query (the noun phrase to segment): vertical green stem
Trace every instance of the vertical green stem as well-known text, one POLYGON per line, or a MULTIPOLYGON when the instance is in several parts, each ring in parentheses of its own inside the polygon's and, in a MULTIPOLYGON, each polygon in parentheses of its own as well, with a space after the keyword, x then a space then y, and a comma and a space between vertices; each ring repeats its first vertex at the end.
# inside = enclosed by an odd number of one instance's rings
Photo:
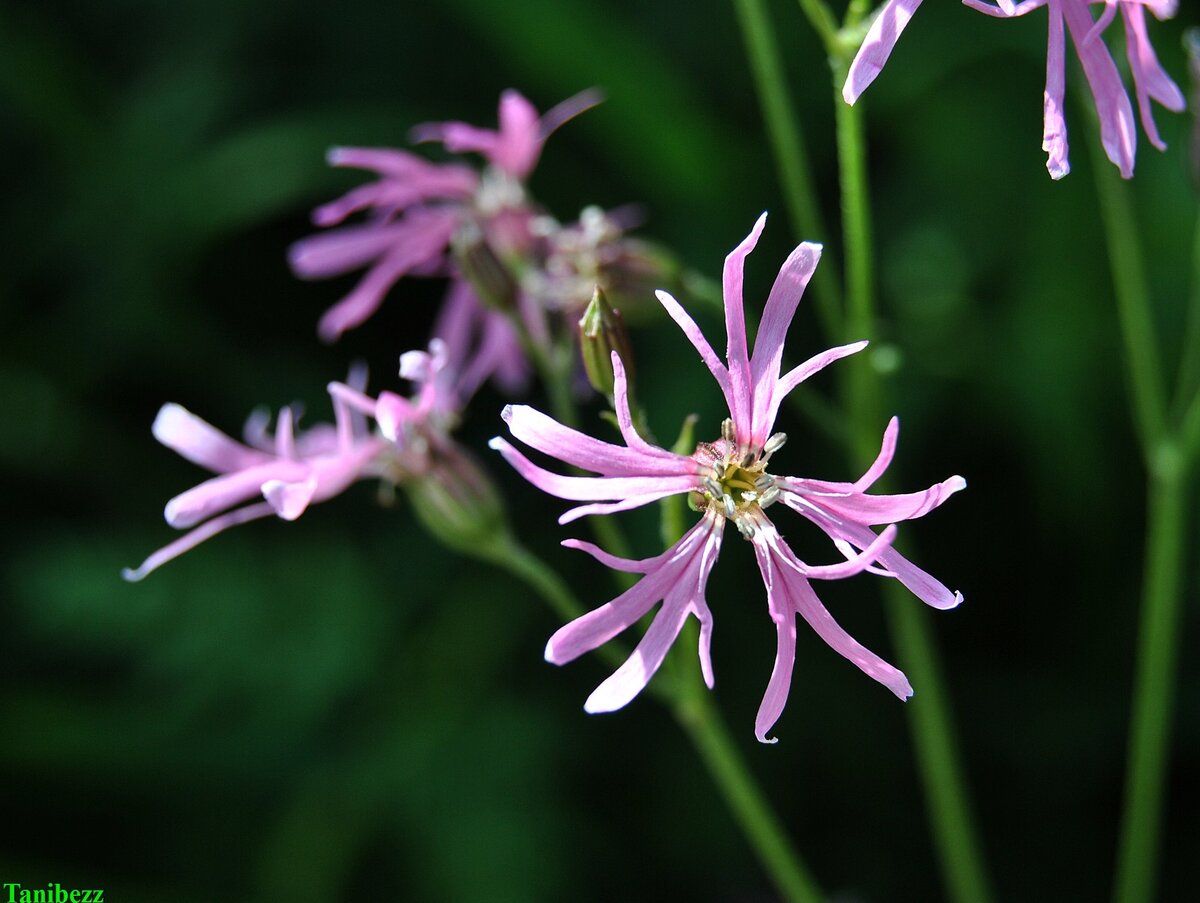
POLYGON ((1185 411, 1194 401, 1200 388, 1200 216, 1198 216, 1194 232, 1192 266, 1193 264, 1192 281, 1179 370, 1175 393, 1175 412, 1185 411))
POLYGON ((1188 512, 1187 479, 1182 460, 1169 445, 1161 450, 1162 461, 1150 481, 1146 557, 1133 706, 1131 718, 1123 820, 1119 840, 1114 899, 1120 903, 1140 903, 1154 899, 1157 879, 1165 767, 1167 760, 1177 666, 1183 552, 1188 512))
MULTIPOLYGON (((1143 452, 1148 457, 1165 431, 1166 407, 1161 362, 1133 206, 1127 186, 1114 169, 1093 152, 1092 161, 1105 231, 1132 396, 1132 408, 1143 452)), ((1093 148, 1096 142, 1096 127, 1093 122, 1093 148)))
MULTIPOLYGON (((1123 811, 1114 881, 1114 900, 1118 903, 1140 903, 1154 898, 1157 880, 1163 799, 1175 687, 1182 588, 1183 548, 1189 512, 1188 485, 1194 449, 1168 420, 1159 349, 1141 248, 1128 187, 1095 150, 1098 140, 1094 121, 1090 145, 1131 387, 1131 406, 1149 474, 1147 509, 1148 522, 1123 811)), ((1186 397, 1192 351, 1189 336, 1180 374, 1178 407, 1186 404, 1185 423, 1194 407, 1186 397)))
MULTIPOLYGON (((992 899, 982 851, 972 816, 964 772, 961 766, 948 696, 944 691, 937 652, 926 614, 904 589, 889 581, 889 622, 894 641, 918 692, 910 704, 913 742, 943 876, 949 895, 956 901, 984 903, 992 899)), ((839 94, 849 60, 842 60, 834 67, 835 97, 846 260, 847 310, 846 340, 875 338, 873 259, 866 152, 861 107, 845 105, 839 94)), ((879 377, 866 358, 848 361, 846 395, 850 411, 852 451, 859 464, 865 467, 873 460, 878 444, 882 390, 879 377)))
MULTIPOLYGON (((784 899, 792 903, 819 903, 823 898, 810 873, 789 842, 783 827, 751 773, 702 682, 693 656, 674 706, 675 717, 699 753, 712 778, 721 791, 738 824, 784 899)), ((678 643, 690 655, 694 648, 696 632, 692 621, 678 643)))
MULTIPOLYGON (((767 130, 794 231, 799 239, 827 240, 828 235, 818 202, 799 122, 794 115, 778 50, 763 0, 734 0, 767 130)), ((826 334, 835 335, 840 318, 841 292, 832 268, 819 268, 814 276, 813 287, 815 291, 818 314, 826 334)))

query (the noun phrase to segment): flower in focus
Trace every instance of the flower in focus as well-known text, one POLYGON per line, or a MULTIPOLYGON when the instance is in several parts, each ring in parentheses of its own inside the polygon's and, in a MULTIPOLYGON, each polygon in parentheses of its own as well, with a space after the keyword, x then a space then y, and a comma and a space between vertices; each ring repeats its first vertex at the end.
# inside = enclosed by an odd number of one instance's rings
MULTIPOLYGON (((297 519, 309 506, 340 494, 359 479, 376 478, 391 486, 438 476, 448 468, 465 477, 452 482, 471 489, 470 498, 487 498, 486 479, 475 475, 449 436, 461 409, 480 380, 482 350, 473 357, 439 337, 433 339, 428 352, 412 351, 401 356, 400 375, 417 386, 411 399, 384 390, 375 400, 361 390, 366 378, 352 378, 351 385, 335 382, 328 385, 336 421, 296 433, 294 410, 288 406, 279 412, 273 437, 268 432, 269 414, 254 414, 246 424, 244 442, 238 442, 177 404, 165 404, 154 421, 152 432, 161 443, 218 475, 168 501, 164 518, 174 528, 192 530, 148 557, 139 567, 123 571, 125 579, 137 582, 164 564, 228 528, 270 515, 289 521, 297 519)), ((460 323, 442 323, 446 335, 463 343, 472 338, 460 323)))
MULTIPOLYGON (((1137 133, 1131 103, 1102 35, 1120 8, 1125 28, 1126 49, 1143 129, 1151 143, 1160 150, 1166 149, 1152 117, 1152 100, 1177 113, 1186 107, 1182 92, 1161 67, 1147 33, 1144 12, 1147 7, 1160 21, 1174 16, 1178 0, 1026 0, 1015 4, 1010 0, 996 0, 997 6, 982 0, 963 0, 963 4, 994 17, 1022 16, 1045 5, 1049 19, 1046 85, 1044 95, 1043 150, 1048 154, 1047 167, 1052 178, 1060 179, 1070 171, 1066 125, 1063 110, 1065 87, 1066 31, 1070 36, 1091 91, 1101 125, 1101 140, 1106 154, 1126 179, 1133 175, 1137 133), (1089 13, 1088 3, 1103 3, 1104 8, 1097 20, 1089 13)), ((881 71, 905 26, 922 0, 889 0, 874 20, 850 68, 842 95, 852 105, 881 71)))
POLYGON ((367 267, 367 273, 352 291, 322 316, 318 333, 329 342, 362 323, 377 310, 388 290, 404 275, 455 275, 450 253, 454 245, 472 246, 482 240, 499 258, 526 253, 534 240, 529 225, 538 213, 527 197, 524 182, 535 166, 546 138, 563 123, 599 101, 595 92, 585 92, 562 103, 541 117, 525 97, 511 90, 501 95, 498 130, 492 131, 457 122, 419 125, 411 132, 415 141, 440 141, 452 153, 476 152, 488 163, 482 172, 461 163, 435 164, 405 150, 369 148, 334 148, 328 155, 329 164, 375 171, 380 178, 314 210, 313 221, 317 226, 338 228, 296 242, 289 251, 290 266, 302 278, 324 278, 367 267), (344 226, 348 216, 366 211, 367 221, 344 226))
POLYGON ((771 462, 787 437, 772 430, 781 401, 793 388, 834 361, 863 349, 865 341, 830 349, 780 375, 785 334, 820 257, 820 245, 801 243, 784 263, 770 293, 751 353, 746 333, 742 294, 744 260, 756 243, 765 223, 765 213, 748 237, 726 258, 723 285, 728 347, 723 364, 691 318, 671 295, 659 291, 658 298, 692 343, 722 389, 730 412, 717 439, 699 444, 692 455, 679 455, 648 443, 633 426, 623 362, 614 351, 614 407, 624 446, 591 438, 527 406, 507 406, 502 415, 514 437, 538 451, 597 476, 565 476, 543 469, 501 437, 491 443, 522 476, 551 495, 586 503, 564 513, 559 522, 631 509, 683 492, 702 518, 677 542, 659 556, 643 560, 620 559, 591 544, 570 539, 563 544, 586 551, 611 568, 644 575, 631 589, 556 631, 546 646, 546 660, 561 665, 607 642, 662 603, 646 633, 629 659, 591 694, 584 707, 589 712, 616 711, 638 695, 655 673, 690 615, 700 622, 699 657, 706 684, 713 686, 711 655, 712 616, 705 598, 705 585, 719 552, 726 521, 753 545, 777 632, 776 662, 756 719, 755 734, 762 743, 784 709, 794 663, 797 615, 828 644, 903 700, 913 693, 906 676, 849 637, 820 602, 810 581, 848 577, 866 570, 900 581, 926 603, 942 609, 955 607, 962 599, 891 548, 896 522, 924 515, 966 484, 957 475, 922 492, 903 495, 871 495, 866 492, 887 468, 894 452, 899 426, 894 418, 888 426, 878 458, 856 483, 838 483, 775 475, 771 462), (809 565, 794 555, 765 511, 779 501, 822 529, 845 560, 826 565, 809 565))

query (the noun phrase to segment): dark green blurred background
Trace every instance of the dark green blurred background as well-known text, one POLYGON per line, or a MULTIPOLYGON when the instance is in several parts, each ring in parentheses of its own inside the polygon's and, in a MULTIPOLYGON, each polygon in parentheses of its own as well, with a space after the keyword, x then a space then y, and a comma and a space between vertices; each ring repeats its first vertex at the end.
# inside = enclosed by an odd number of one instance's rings
MULTIPOLYGON (((310 421, 328 416, 324 384, 366 359, 374 388, 393 388, 397 353, 424 344, 441 286, 405 281, 369 325, 329 348, 315 340, 316 317, 353 283, 298 283, 283 262, 286 245, 309 232, 307 210, 361 179, 323 166, 330 144, 403 145, 412 123, 449 118, 491 125, 500 90, 516 86, 542 109, 587 86, 602 86, 609 100, 552 137, 532 187, 563 218, 587 204, 644 203, 651 235, 710 277, 764 208, 773 215, 748 271, 748 304, 759 305, 793 241, 731 5, 716 0, 676 3, 447 0, 444 4, 112 1, 0 5, 0 435, 6 514, 0 617, 0 882, 106 888, 112 901, 305 900, 771 900, 773 891, 674 722, 649 698, 614 716, 585 717, 580 705, 605 672, 591 657, 561 670, 541 661, 555 621, 535 596, 488 567, 449 556, 418 528, 403 505, 383 511, 367 484, 289 524, 265 520, 224 535, 134 586, 118 573, 173 537, 160 507, 205 474, 154 443, 148 428, 161 402, 175 400, 232 433, 255 405, 307 401, 310 421)), ((992 868, 1003 899, 1096 900, 1108 894, 1123 766, 1141 555, 1143 477, 1133 442, 1082 108, 1069 109, 1074 173, 1052 184, 1039 149, 1046 14, 999 23, 949 3, 926 3, 867 99, 885 337, 900 356, 889 405, 903 420, 896 481, 911 489, 962 472, 971 489, 912 528, 921 563, 968 599, 934 620, 992 868)), ((750 550, 730 539, 710 585, 718 704, 822 886, 841 901, 935 900, 942 896, 906 731, 907 708, 802 631, 794 687, 773 748, 753 742, 752 719, 771 668, 775 638, 750 550)), ((1140 141, 1135 190, 1163 330, 1176 336, 1186 298, 1196 198, 1185 177, 1190 117, 1159 113, 1167 155, 1140 141)), ((1200 668, 1196 572, 1189 575, 1162 898, 1188 898, 1200 842, 1200 668)), ((635 337, 644 401, 661 436, 697 410, 703 434, 717 432, 719 393, 676 329, 660 321, 635 337)), ((794 2, 770 4, 832 229, 837 229, 831 95, 825 63, 794 2)), ((531 546, 562 570, 590 606, 612 594, 604 569, 556 543, 587 528, 555 525, 561 508, 489 459, 531 546)), ((871 577, 820 588, 844 627, 898 665, 871 577)), ((833 480, 856 477, 839 453, 791 410, 784 413, 788 472, 833 480)), ((1167 70, 1186 87, 1181 32, 1198 14, 1191 0, 1175 22, 1149 26, 1167 70)), ((461 435, 484 455, 504 400, 488 389, 476 400, 461 435)), ((809 306, 793 325, 788 355, 795 362, 824 347, 809 306)), ((784 514, 782 527, 802 557, 831 560, 822 536, 784 514)), ((658 552, 652 516, 628 519, 640 555, 658 552)), ((827 241, 826 267, 839 265, 834 234, 802 236, 827 241)), ((830 393, 835 371, 813 382, 830 393)))

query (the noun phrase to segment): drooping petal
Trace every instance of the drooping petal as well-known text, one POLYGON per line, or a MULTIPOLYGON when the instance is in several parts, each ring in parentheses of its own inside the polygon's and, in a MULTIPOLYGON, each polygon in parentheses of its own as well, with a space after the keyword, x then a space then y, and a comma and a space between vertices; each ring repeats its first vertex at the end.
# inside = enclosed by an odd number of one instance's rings
POLYGON ((665 602, 642 639, 628 659, 611 675, 595 689, 585 702, 584 708, 586 712, 595 714, 615 711, 625 706, 645 687, 661 665, 667 653, 679 634, 690 612, 686 606, 680 605, 669 606, 665 602))
POLYGON ((168 403, 159 410, 152 427, 152 434, 161 443, 195 464, 218 473, 226 473, 269 462, 270 456, 258 450, 247 447, 237 442, 178 404, 168 403))
POLYGON ((642 571, 645 575, 639 582, 612 601, 584 615, 557 631, 546 646, 546 660, 560 665, 600 646, 644 616, 659 600, 663 602, 647 633, 628 660, 590 695, 584 709, 593 713, 612 711, 624 706, 646 686, 678 635, 688 615, 695 615, 701 624, 698 652, 705 680, 711 688, 713 681, 710 650, 712 618, 704 598, 707 579, 719 553, 723 520, 710 514, 698 523, 665 553, 640 563, 611 557, 587 543, 575 546, 597 555, 603 561, 610 559, 623 570, 642 571))
POLYGON ((842 94, 846 103, 853 105, 861 94, 874 80, 884 67, 902 32, 921 4, 921 0, 890 0, 874 20, 850 67, 842 94))
POLYGON ((833 494, 823 491, 825 487, 817 482, 796 478, 779 478, 777 483, 783 491, 797 493, 805 501, 839 518, 863 525, 875 526, 918 518, 944 503, 950 496, 966 487, 966 482, 962 477, 955 475, 922 491, 904 494, 884 495, 872 495, 856 491, 849 494, 833 494))
POLYGON ((1111 56, 1104 41, 1084 42, 1093 22, 1085 0, 1059 0, 1078 56, 1091 90, 1101 126, 1101 142, 1109 159, 1116 165, 1124 178, 1131 178, 1133 174, 1136 145, 1136 128, 1131 104, 1111 56))
POLYGON ((1132 74, 1142 125, 1151 143, 1159 150, 1165 150, 1166 146, 1159 134, 1152 115, 1151 100, 1157 101, 1169 110, 1176 112, 1182 112, 1186 105, 1183 93, 1161 66, 1147 33, 1143 6, 1124 2, 1121 6, 1126 32, 1126 44, 1127 56, 1132 74))
POLYGON ((1046 80, 1044 92, 1043 133, 1042 149, 1047 153, 1047 168, 1052 179, 1058 180, 1066 176, 1070 170, 1068 153, 1069 149, 1064 109, 1066 52, 1065 35, 1061 10, 1057 4, 1051 4, 1048 10, 1048 32, 1046 80))
POLYGON ((584 551, 606 566, 616 570, 633 573, 647 573, 655 569, 662 558, 670 554, 670 550, 663 555, 652 558, 639 560, 623 558, 612 554, 589 542, 572 538, 564 540, 559 544, 565 547, 584 551))
POLYGON ((769 609, 778 629, 778 646, 775 666, 756 720, 756 735, 761 742, 773 742, 765 736, 777 720, 787 699, 794 654, 795 628, 787 622, 798 613, 832 649, 850 661, 866 674, 884 685, 903 701, 912 695, 912 687, 903 673, 861 645, 840 627, 820 601, 803 575, 803 566, 782 540, 769 544, 756 538, 753 545, 768 594, 769 609))
POLYGON ((231 527, 274 514, 274 510, 270 504, 263 502, 234 510, 210 520, 147 557, 143 563, 134 569, 125 568, 122 572, 123 579, 130 582, 138 582, 163 565, 190 550, 204 541, 231 527))
POLYGON ((325 313, 320 320, 318 331, 324 341, 334 341, 344 332, 359 325, 369 318, 380 306, 386 293, 398 279, 415 267, 441 255, 449 241, 455 226, 454 214, 442 213, 435 217, 406 218, 406 223, 410 228, 405 231, 403 243, 395 246, 370 270, 353 290, 325 313))

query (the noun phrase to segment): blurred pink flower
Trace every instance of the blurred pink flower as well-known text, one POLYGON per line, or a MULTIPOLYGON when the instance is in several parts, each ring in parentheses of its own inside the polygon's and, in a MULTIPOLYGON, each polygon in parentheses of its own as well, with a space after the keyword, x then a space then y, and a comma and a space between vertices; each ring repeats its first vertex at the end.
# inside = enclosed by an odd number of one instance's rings
POLYGON ((742 299, 743 265, 765 225, 765 213, 748 237, 726 258, 724 274, 725 319, 728 342, 725 364, 720 361, 692 319, 669 293, 658 292, 659 300, 688 337, 721 387, 731 415, 723 424, 721 439, 700 444, 692 455, 680 455, 647 443, 633 427, 623 363, 613 352, 615 409, 624 446, 593 439, 527 406, 507 406, 502 415, 515 438, 563 463, 598 474, 592 477, 558 475, 535 464, 501 437, 491 443, 522 476, 549 494, 586 503, 564 513, 559 522, 635 508, 678 493, 687 493, 692 507, 703 513, 699 522, 662 555, 639 561, 618 558, 588 543, 568 539, 563 545, 584 550, 612 568, 645 575, 629 590, 557 631, 546 646, 546 660, 561 665, 605 643, 663 603, 632 656, 591 694, 584 708, 591 713, 619 710, 647 685, 690 615, 700 622, 699 657, 706 684, 714 685, 710 651, 712 616, 705 599, 705 585, 719 552, 725 523, 730 520, 754 547, 778 634, 775 665, 756 719, 755 734, 762 743, 784 709, 794 662, 797 614, 828 644, 903 700, 913 692, 904 675, 849 637, 819 601, 809 580, 845 578, 865 570, 899 580, 926 603, 942 609, 957 606, 963 599, 891 549, 896 522, 922 516, 966 484, 957 475, 918 494, 875 496, 865 492, 887 468, 895 448, 898 421, 889 423, 878 459, 856 483, 836 483, 771 475, 767 467, 787 437, 772 431, 781 400, 800 383, 834 361, 863 349, 865 341, 830 349, 780 375, 785 334, 820 256, 820 245, 801 243, 786 260, 768 297, 752 353, 748 347, 742 299), (831 538, 845 561, 816 567, 799 560, 764 511, 778 500, 805 517, 831 538), (887 525, 878 535, 871 527, 887 525))
MULTIPOLYGON (((1177 9, 1177 0, 1026 0, 1015 4, 1010 0, 997 0, 997 6, 982 0, 963 0, 963 4, 991 16, 1004 18, 1022 16, 1045 5, 1049 19, 1046 85, 1044 95, 1043 149, 1048 154, 1047 167, 1052 178, 1060 179, 1070 171, 1064 104, 1067 30, 1087 79, 1100 121, 1102 144, 1106 154, 1126 179, 1132 177, 1136 147, 1136 128, 1129 98, 1102 35, 1120 8, 1125 27, 1126 48, 1143 128, 1152 144, 1160 150, 1165 148, 1152 117, 1151 99, 1177 113, 1186 107, 1182 92, 1161 67, 1147 33, 1143 11, 1148 8, 1160 21, 1172 17, 1177 9), (1088 9, 1089 2, 1105 5, 1098 19, 1094 19, 1088 9)), ((922 0, 889 0, 872 24, 850 68, 842 95, 852 105, 881 71, 905 26, 922 0)))
POLYGON ((164 514, 170 526, 191 531, 149 556, 139 567, 122 572, 126 580, 136 581, 227 528, 271 515, 290 521, 299 518, 309 506, 340 494, 357 480, 375 477, 393 485, 430 472, 440 451, 452 444, 449 435, 473 387, 461 380, 463 355, 450 349, 442 338, 433 339, 428 352, 412 351, 400 356, 400 375, 416 385, 411 399, 384 390, 376 400, 362 393, 363 378, 351 378, 354 385, 332 382, 328 388, 334 408, 335 424, 322 423, 297 434, 293 408, 281 409, 273 436, 268 432, 269 414, 253 414, 244 428, 244 442, 238 442, 177 404, 164 404, 153 423, 152 433, 163 445, 218 475, 168 501, 164 514))
POLYGON ((373 148, 333 148, 328 155, 329 164, 376 172, 380 178, 314 210, 313 221, 317 226, 339 228, 298 241, 288 251, 293 272, 308 279, 327 278, 368 266, 367 273, 352 291, 323 315, 319 325, 320 336, 328 342, 362 323, 377 310, 389 289, 404 275, 456 275, 448 254, 452 243, 465 235, 480 235, 501 255, 524 252, 532 241, 529 224, 537 213, 528 200, 523 183, 535 166, 545 139, 561 124, 599 101, 595 92, 583 92, 541 116, 523 96, 512 90, 503 93, 499 108, 499 130, 493 131, 456 122, 416 126, 412 133, 415 141, 440 141, 453 153, 476 152, 489 164, 481 173, 464 164, 434 164, 404 150, 373 148), (365 223, 341 226, 350 215, 366 211, 365 223))

